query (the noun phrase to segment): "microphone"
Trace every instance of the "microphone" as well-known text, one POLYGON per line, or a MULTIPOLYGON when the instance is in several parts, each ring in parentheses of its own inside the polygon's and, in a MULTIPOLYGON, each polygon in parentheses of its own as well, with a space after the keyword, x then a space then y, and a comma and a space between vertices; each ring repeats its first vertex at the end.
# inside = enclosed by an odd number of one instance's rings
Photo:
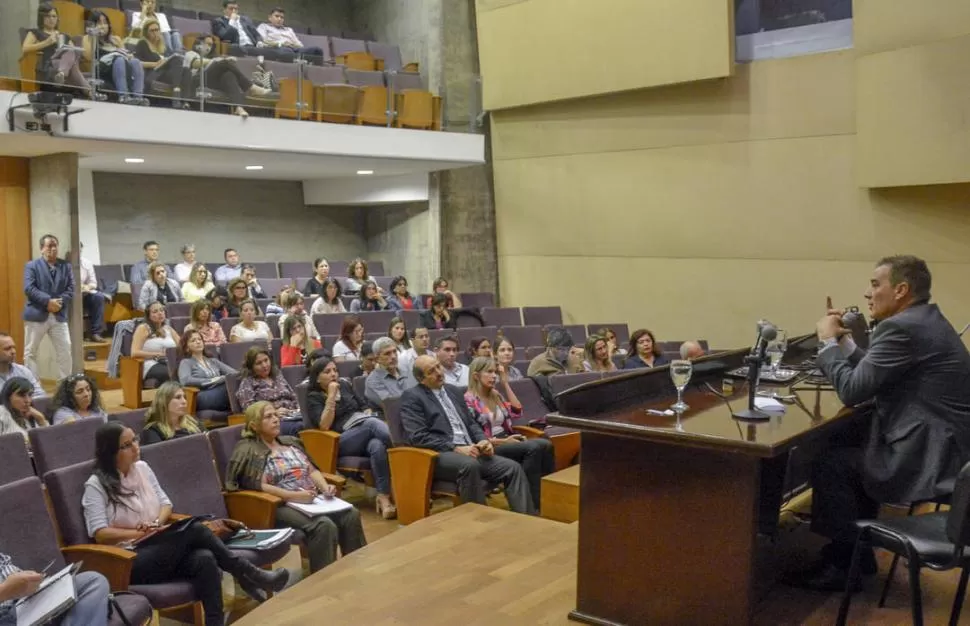
POLYGON ((778 333, 777 327, 767 320, 762 319, 757 322, 758 338, 750 354, 745 360, 748 365, 748 405, 747 409, 731 413, 734 418, 744 420, 764 420, 769 419, 770 415, 755 407, 755 394, 760 370, 765 361, 768 344, 776 338, 778 333))
POLYGON ((767 343, 774 340, 777 336, 777 327, 767 320, 762 319, 757 322, 758 335, 757 340, 752 349, 752 355, 762 355, 767 348, 767 343))
POLYGON ((844 328, 851 331, 851 335, 853 340, 858 347, 867 350, 869 346, 869 326, 863 314, 857 308, 853 307, 844 312, 841 318, 841 323, 844 328))

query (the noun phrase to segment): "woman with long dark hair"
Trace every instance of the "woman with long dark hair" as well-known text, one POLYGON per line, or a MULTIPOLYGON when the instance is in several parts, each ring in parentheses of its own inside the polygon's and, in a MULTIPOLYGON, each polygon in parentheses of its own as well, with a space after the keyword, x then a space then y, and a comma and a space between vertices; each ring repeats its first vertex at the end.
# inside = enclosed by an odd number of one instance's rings
POLYGON ((167 348, 176 348, 180 338, 176 331, 169 326, 166 317, 166 311, 164 305, 157 301, 152 303, 146 308, 144 322, 137 326, 132 336, 131 353, 132 357, 144 359, 142 366, 143 380, 153 380, 158 384, 169 380, 169 370, 165 360, 167 348))
POLYGON ((628 356, 624 364, 624 369, 651 368, 669 364, 669 360, 663 355, 653 333, 647 329, 639 329, 631 333, 628 356))
POLYGON ((365 311, 379 311, 388 310, 390 307, 386 300, 380 292, 376 282, 367 279, 360 290, 358 298, 351 302, 351 312, 354 313, 365 311))
POLYGON ((407 279, 403 276, 395 276, 389 285, 391 294, 387 299, 390 308, 396 311, 405 310, 418 310, 421 308, 418 299, 413 296, 408 290, 408 284, 407 279))
MULTIPOLYGON (((148 464, 140 460, 139 443, 133 431, 119 422, 110 421, 98 428, 95 437, 95 470, 85 484, 82 505, 88 535, 100 544, 115 545, 140 539, 147 533, 168 523, 173 506, 148 464)), ((178 580, 188 580, 203 605, 206 626, 223 626, 222 571, 230 573, 246 593, 258 601, 266 599, 262 591, 281 591, 289 578, 286 569, 263 570, 230 551, 207 527, 196 520, 178 533, 169 533, 144 546, 136 546, 129 582, 133 584, 155 584, 178 580)))
POLYGON ((26 441, 28 437, 27 431, 34 428, 45 427, 50 424, 42 413, 32 406, 32 396, 34 388, 31 382, 25 378, 19 377, 14 377, 7 380, 0 392, 0 435, 16 432, 21 433, 26 441))
POLYGON ((339 282, 333 278, 327 278, 321 287, 321 295, 314 302, 311 308, 311 315, 321 314, 346 313, 347 310, 342 300, 342 289, 339 282))
POLYGON ((100 393, 94 380, 82 373, 73 375, 61 381, 54 395, 52 405, 54 411, 52 421, 54 425, 70 422, 82 419, 95 418, 105 422, 107 414, 102 405, 100 397, 100 393))
POLYGON ((334 360, 340 361, 347 360, 361 360, 362 356, 361 351, 363 341, 364 329, 361 320, 358 316, 349 315, 344 318, 341 328, 340 338, 334 346, 332 352, 334 360))
POLYGON ((453 330, 457 329, 457 316, 452 314, 449 310, 448 299, 444 294, 436 293, 429 299, 429 307, 420 313, 420 325, 430 330, 447 328, 453 330))
POLYGON ((183 385, 200 388, 200 392, 196 395, 196 411, 204 410, 226 412, 230 411, 230 401, 226 385, 226 376, 236 374, 236 370, 218 359, 206 356, 204 340, 198 331, 187 330, 181 339, 179 353, 181 358, 178 369, 179 382, 183 385))
POLYGON ((206 300, 198 300, 192 306, 190 310, 190 321, 185 328, 185 332, 190 330, 199 332, 206 346, 218 346, 227 342, 224 331, 220 323, 213 320, 213 306, 206 300))
POLYGON ((36 73, 37 81, 77 88, 93 99, 102 101, 106 97, 96 92, 84 77, 79 67, 80 56, 76 48, 70 45, 70 39, 66 34, 59 32, 59 17, 56 7, 47 3, 43 3, 38 7, 36 28, 29 30, 22 44, 23 53, 38 52, 36 73))
POLYGON ((200 86, 200 73, 205 71, 205 84, 207 88, 221 90, 233 105, 232 114, 248 118, 248 113, 243 106, 246 102, 246 95, 265 96, 271 93, 271 90, 258 86, 245 76, 238 67, 233 57, 215 57, 216 39, 210 34, 198 37, 193 47, 192 53, 185 55, 193 74, 193 86, 200 86))
POLYGON ((143 96, 145 81, 144 69, 141 62, 126 49, 120 37, 113 34, 110 21, 104 12, 96 9, 91 11, 89 19, 94 25, 97 35, 86 34, 83 39, 83 55, 86 60, 97 64, 100 77, 108 81, 118 94, 120 103, 147 106, 150 102, 143 96))
POLYGON ((280 365, 284 367, 292 365, 301 365, 305 363, 308 354, 321 347, 320 341, 308 337, 302 319, 291 316, 285 320, 281 337, 282 341, 280 357, 280 365))
POLYGON ((269 348, 253 347, 246 354, 236 395, 240 406, 244 410, 253 403, 260 401, 270 402, 274 407, 282 422, 283 434, 295 436, 303 429, 303 419, 296 394, 273 362, 269 348))
POLYGON ((403 354, 412 347, 408 334, 406 324, 403 319, 399 317, 395 317, 390 321, 387 336, 394 341, 399 355, 403 354))

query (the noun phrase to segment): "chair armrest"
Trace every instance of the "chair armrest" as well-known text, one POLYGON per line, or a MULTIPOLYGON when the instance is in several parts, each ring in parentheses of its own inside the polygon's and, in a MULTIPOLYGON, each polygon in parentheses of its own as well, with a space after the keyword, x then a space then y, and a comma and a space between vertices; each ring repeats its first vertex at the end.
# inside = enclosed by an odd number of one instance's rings
POLYGON ((187 408, 188 414, 194 416, 197 408, 197 397, 201 390, 198 387, 186 386, 183 389, 187 403, 187 408))
POLYGON ((119 372, 122 386, 123 398, 123 405, 130 409, 139 409, 142 405, 143 377, 143 369, 144 359, 130 356, 121 356, 119 363, 119 372))
POLYGON ((275 496, 258 491, 244 490, 223 493, 229 518, 245 523, 249 527, 255 529, 270 529, 275 527, 276 509, 283 501, 275 496))
POLYGON ((246 419, 244 414, 233 414, 228 417, 228 426, 234 426, 244 424, 246 419))
POLYGON ((135 552, 114 546, 95 544, 80 544, 61 548, 62 553, 67 562, 72 563, 83 561, 83 570, 100 572, 108 580, 111 592, 124 591, 128 588, 134 560, 136 556, 135 552))
POLYGON ((554 447, 557 472, 570 466, 580 451, 581 443, 580 432, 575 432, 565 433, 549 437, 549 439, 554 447))
POLYGON ((543 431, 532 427, 526 426, 513 426, 514 432, 522 435, 529 439, 540 438, 544 435, 543 431))
POLYGON ((419 73, 420 71, 418 62, 411 62, 404 65, 402 69, 403 72, 415 73, 419 73))
POLYGON ((308 429, 298 433, 311 460, 322 473, 337 474, 337 464, 340 435, 336 432, 317 429, 308 429))
POLYGON ((406 525, 428 516, 430 512, 430 494, 436 460, 439 453, 429 450, 412 447, 396 447, 388 450, 388 456, 391 469, 392 490, 398 510, 398 519, 400 523, 406 525))
POLYGON ((192 517, 191 515, 185 514, 171 513, 169 516, 169 522, 177 522, 192 517))
POLYGON ((321 472, 328 483, 336 486, 338 491, 337 495, 339 495, 345 487, 347 481, 346 477, 342 476, 338 474, 334 474, 325 472, 321 472))

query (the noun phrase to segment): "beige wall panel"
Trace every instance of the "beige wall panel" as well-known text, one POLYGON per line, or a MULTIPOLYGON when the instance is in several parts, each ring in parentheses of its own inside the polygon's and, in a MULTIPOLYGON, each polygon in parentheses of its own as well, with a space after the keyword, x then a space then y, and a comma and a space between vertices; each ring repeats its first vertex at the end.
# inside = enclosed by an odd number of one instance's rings
POLYGON ((853 13, 854 47, 857 54, 864 55, 928 43, 970 33, 970 3, 965 0, 853 0, 853 13))
POLYGON ((491 110, 677 83, 728 76, 733 71, 733 0, 529 0, 512 4, 479 1, 478 31, 485 108, 491 110))
POLYGON ((492 118, 492 146, 495 161, 543 156, 592 153, 779 138, 855 133, 855 57, 851 50, 739 65, 735 76, 724 80, 706 81, 496 112, 492 118))
POLYGON ((970 98, 970 34, 934 43, 866 56, 857 61, 857 115, 859 184, 866 187, 885 187, 949 183, 970 181, 970 124, 966 123, 970 98))
MULTIPOLYGON (((826 295, 831 295, 836 306, 865 305, 864 293, 874 262, 776 261, 685 259, 622 259, 603 257, 520 257, 500 257, 502 302, 515 305, 544 304, 561 301, 566 323, 628 322, 631 329, 646 326, 655 332, 659 340, 708 339, 713 347, 725 348, 751 344, 756 320, 764 317, 795 334, 811 332, 823 311, 826 295)), ((970 293, 964 288, 970 264, 930 263, 934 278, 934 298, 959 330, 970 318, 970 293)))

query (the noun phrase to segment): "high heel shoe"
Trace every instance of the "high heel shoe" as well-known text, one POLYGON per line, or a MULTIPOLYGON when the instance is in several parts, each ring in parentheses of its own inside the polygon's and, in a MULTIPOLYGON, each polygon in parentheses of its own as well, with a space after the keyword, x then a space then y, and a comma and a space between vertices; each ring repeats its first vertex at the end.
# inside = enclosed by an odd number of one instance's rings
POLYGON ((397 515, 396 505, 388 501, 385 505, 379 497, 376 501, 376 511, 383 519, 388 520, 396 519, 397 515))
POLYGON ((239 571, 234 574, 244 592, 258 602, 266 601, 266 596, 263 591, 279 592, 285 587, 289 579, 289 572, 284 568, 280 568, 270 571, 259 568, 247 561, 241 561, 239 571))

